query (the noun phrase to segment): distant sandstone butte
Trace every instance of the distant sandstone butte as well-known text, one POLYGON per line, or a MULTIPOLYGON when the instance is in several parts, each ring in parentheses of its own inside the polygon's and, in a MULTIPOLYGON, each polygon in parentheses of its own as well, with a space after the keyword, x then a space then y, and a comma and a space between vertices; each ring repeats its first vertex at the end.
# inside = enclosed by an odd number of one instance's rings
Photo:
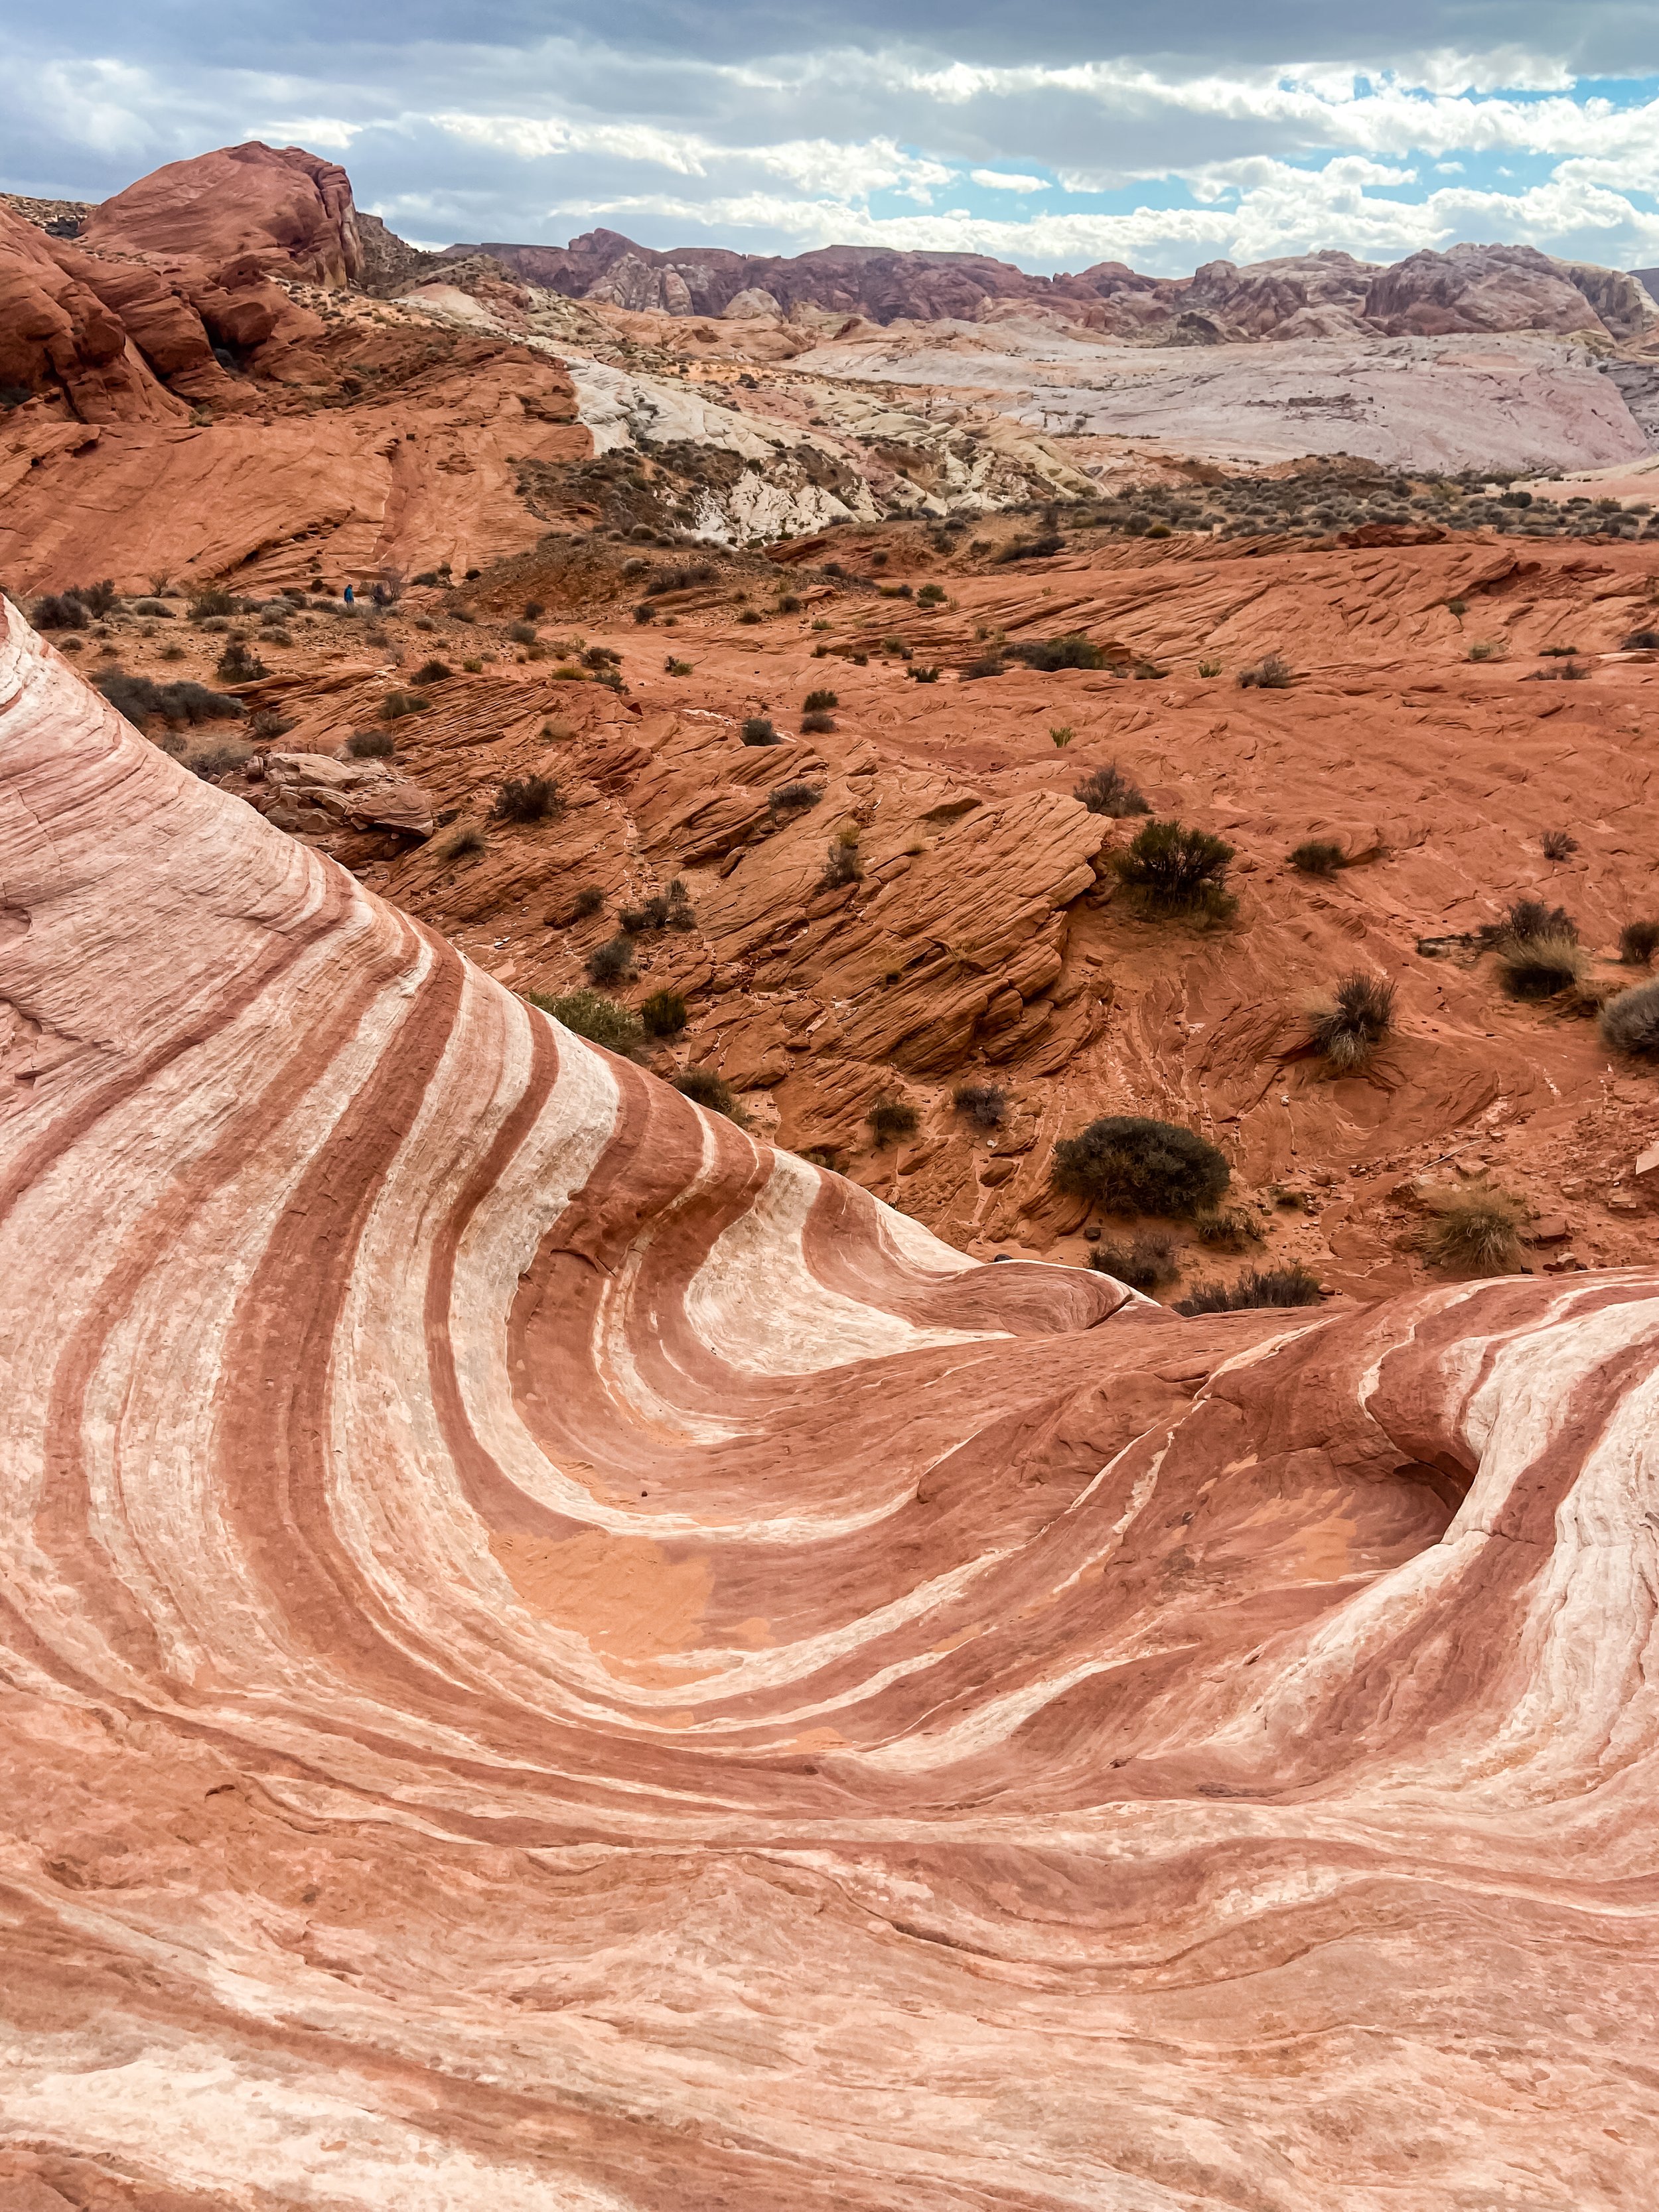
POLYGON ((218 263, 246 257, 324 285, 343 286, 358 277, 362 264, 349 180, 344 170, 296 148, 274 149, 255 141, 164 166, 100 205, 85 222, 79 241, 89 248, 125 248, 147 253, 191 255, 218 263))

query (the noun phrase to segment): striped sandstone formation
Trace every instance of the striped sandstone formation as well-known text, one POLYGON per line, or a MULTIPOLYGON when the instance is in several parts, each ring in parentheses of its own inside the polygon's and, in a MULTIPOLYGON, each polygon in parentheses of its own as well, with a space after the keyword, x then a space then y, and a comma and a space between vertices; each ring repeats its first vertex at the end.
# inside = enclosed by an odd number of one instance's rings
POLYGON ((1653 2194, 1654 1418, 1659 1280, 1650 1271, 1446 1287, 1374 1307, 1182 1320, 1078 1269, 975 1266, 898 1215, 562 1031, 340 869, 135 736, 8 608, 0 659, 0 2200, 25 2212, 475 2212, 815 2211, 1628 2207, 1653 2194))

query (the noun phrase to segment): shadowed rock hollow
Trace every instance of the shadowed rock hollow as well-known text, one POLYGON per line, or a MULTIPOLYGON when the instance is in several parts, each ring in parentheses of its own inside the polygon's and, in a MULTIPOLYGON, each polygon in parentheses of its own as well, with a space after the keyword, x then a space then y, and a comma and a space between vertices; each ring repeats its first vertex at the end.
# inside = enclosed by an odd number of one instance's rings
POLYGON ((849 1184, 773 1150, 553 1024, 343 872, 137 737, 9 611, 0 662, 0 1198, 7 1394, 0 1437, 5 1961, 0 2181, 27 2209, 623 2208, 1122 2208, 1628 2207, 1652 2194, 1653 1415, 1659 1280, 1650 1270, 1439 1289, 1370 1309, 1180 1319, 1076 1269, 976 1266, 849 1184))

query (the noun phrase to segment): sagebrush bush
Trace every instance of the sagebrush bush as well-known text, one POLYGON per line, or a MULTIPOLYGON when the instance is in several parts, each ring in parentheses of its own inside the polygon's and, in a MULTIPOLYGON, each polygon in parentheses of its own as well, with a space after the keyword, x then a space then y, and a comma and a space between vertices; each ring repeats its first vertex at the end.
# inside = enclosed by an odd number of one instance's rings
POLYGON ((389 730, 363 730, 354 733, 346 740, 345 751, 352 757, 361 759, 387 758, 394 754, 396 742, 389 730))
POLYGON ((1275 1268, 1247 1271, 1231 1287, 1218 1282, 1196 1285, 1190 1295, 1177 1303, 1176 1311, 1187 1316, 1268 1308, 1289 1308, 1315 1305, 1322 1302, 1318 1279, 1298 1263, 1275 1268))
POLYGON ((441 859, 453 860, 479 854, 487 850, 487 840, 483 831, 475 824, 467 824, 458 828, 439 843, 436 848, 441 859))
POLYGON ((1288 856, 1291 866, 1304 873, 1323 877, 1333 876, 1346 865, 1346 854, 1341 845, 1333 841, 1311 838, 1293 848, 1288 856))
POLYGON ((689 1017, 687 1003, 682 994, 670 988, 662 988, 643 999, 639 1010, 641 1019, 647 1034, 654 1038, 668 1038, 678 1035, 685 1029, 689 1017))
POLYGON ((1239 671, 1237 679, 1239 688, 1287 689, 1291 687, 1294 680, 1293 670, 1281 654, 1272 651, 1255 665, 1239 671))
POLYGON ((1054 1187, 1069 1194, 1085 1197, 1110 1212, 1182 1218, 1212 1209, 1230 1184, 1230 1169, 1220 1152, 1192 1130, 1149 1117, 1105 1115, 1091 1123, 1075 1137, 1061 1140, 1054 1146, 1051 1172, 1054 1187))
POLYGON ((1553 861, 1565 860, 1578 849, 1577 841, 1564 830, 1552 830, 1540 833, 1540 848, 1544 857, 1553 861))
POLYGON ((817 688, 808 692, 803 702, 804 709, 806 713, 831 712, 840 705, 838 696, 833 690, 817 688))
POLYGON ((1199 1214, 1193 1224, 1200 1243, 1213 1249, 1233 1251, 1263 1241, 1263 1232, 1257 1220, 1243 1208, 1235 1206, 1199 1214))
POLYGON ((585 964, 589 981, 594 985, 626 981, 635 973, 635 948, 631 938, 623 931, 605 942, 589 955, 585 964))
POLYGON ((1521 1264, 1520 1229, 1527 1210, 1521 1200, 1484 1182, 1475 1182, 1466 1187, 1431 1194, 1428 1201, 1436 1216, 1423 1237, 1423 1248, 1432 1264, 1461 1272, 1487 1274, 1516 1273, 1521 1264))
POLYGON ((1181 1270, 1173 1238, 1165 1231, 1141 1231, 1127 1245, 1102 1242, 1091 1251, 1088 1262, 1091 1268, 1110 1275, 1136 1290, 1148 1294, 1167 1286, 1178 1279, 1181 1270))
POLYGON ((802 781, 792 781, 775 788, 768 796, 768 810, 775 819, 791 818, 809 811, 822 800, 824 787, 802 781))
POLYGON ((1143 793, 1123 775, 1116 762, 1093 770, 1073 787, 1073 796, 1093 814, 1115 818, 1150 815, 1151 807, 1143 793))
POLYGON ((604 908, 605 895, 601 886, 591 884, 583 887, 575 893, 572 903, 574 914, 580 918, 588 918, 599 914, 604 908))
POLYGON ((227 617, 236 612, 237 604, 233 595, 220 587, 210 587, 201 592, 190 604, 188 611, 191 621, 198 623, 209 619, 227 617))
POLYGON ((884 1148, 913 1136, 921 1124, 917 1109, 904 1099, 889 1097, 875 1101, 867 1110, 865 1118, 878 1147, 884 1148))
POLYGON ((988 1129, 1000 1126, 1006 1117, 1009 1095, 1005 1085, 994 1082, 971 1081, 958 1085, 953 1094, 953 1103, 957 1110, 977 1126, 988 1129))
POLYGON ((859 831, 856 825, 844 825, 830 846, 825 865, 820 878, 821 887, 837 888, 860 881, 864 875, 864 866, 859 850, 859 831))
POLYGON ((1626 965, 1644 966, 1650 964, 1655 951, 1659 949, 1659 920, 1638 920, 1626 923, 1621 929, 1620 939, 1620 957, 1626 965))
POLYGON ((1480 933, 1483 943, 1491 948, 1510 939, 1567 939, 1577 942, 1578 928, 1562 907, 1549 908, 1540 900, 1524 896, 1512 902, 1501 923, 1486 925, 1480 933))
POLYGON ((438 658, 427 659, 416 671, 412 680, 416 686, 431 684, 450 678, 453 673, 453 668, 438 658))
POLYGON ((677 878, 671 882, 665 893, 653 893, 638 904, 620 909, 619 919, 624 932, 633 934, 670 930, 685 933, 695 928, 695 915, 684 880, 677 878))
POLYGON ((1588 964, 1585 954, 1574 936, 1556 933, 1539 935, 1511 936, 1500 939, 1495 947, 1500 982, 1507 994, 1518 1000, 1538 1000, 1554 996, 1576 986, 1584 975, 1588 964))
POLYGON ((1097 669, 1109 665, 1109 656, 1086 637, 1078 633, 1051 639, 1014 642, 1007 647, 1008 653, 1037 672, 1053 672, 1065 669, 1097 669))
POLYGON ((815 711, 803 714, 800 723, 802 735, 829 733, 837 727, 834 716, 827 712, 815 711))
POLYGON ((149 716, 158 715, 173 726, 195 726, 207 722, 240 719, 246 711, 241 700, 214 692, 206 686, 189 680, 159 685, 151 679, 112 668, 100 672, 94 680, 95 686, 127 720, 140 726, 149 716))
POLYGON ((1601 1009, 1598 1019, 1601 1040, 1611 1048, 1630 1057, 1645 1060, 1659 1059, 1659 980, 1632 987, 1608 1000, 1601 1009))
POLYGON ((220 681, 229 683, 253 683, 268 677, 270 671, 251 649, 245 640, 233 638, 227 643, 216 666, 216 675, 220 681))
POLYGON ((35 601, 31 611, 31 622, 38 631, 69 631, 84 629, 89 626, 90 617, 85 605, 72 594, 45 595, 35 601))
POLYGON ((382 720, 393 720, 428 709, 432 702, 417 691, 394 690, 382 699, 378 710, 382 720))
POLYGON ((527 646, 536 642, 538 633, 533 625, 526 622, 514 622, 508 626, 507 635, 510 641, 515 643, 527 646))
POLYGON ((695 1067, 683 1071, 672 1078, 673 1086, 690 1100, 707 1109, 720 1113, 742 1127, 747 1120, 730 1085, 712 1068, 695 1067))
POLYGON ((623 1003, 591 988, 552 998, 528 991, 522 994, 528 1001, 555 1018, 576 1035, 619 1054, 631 1056, 643 1043, 644 1030, 640 1019, 623 1003))
POLYGON ((1203 910, 1218 917, 1231 912, 1235 903, 1224 889, 1227 868, 1235 855, 1234 848, 1220 838, 1174 820, 1148 822, 1125 848, 1111 855, 1111 866, 1144 908, 1156 914, 1173 915, 1203 910))
POLYGON ((1365 1066, 1393 1027, 1395 987, 1389 982, 1357 970, 1340 979, 1331 999, 1315 1006, 1310 1016, 1309 1042, 1333 1072, 1347 1073, 1365 1066))
POLYGON ((502 782, 491 810, 493 819, 526 825, 554 817, 562 811, 563 803, 556 780, 534 775, 521 778, 510 778, 502 782))
POLYGON ((757 715, 744 719, 740 728, 741 740, 745 746, 770 746, 782 742, 771 719, 766 716, 757 715))

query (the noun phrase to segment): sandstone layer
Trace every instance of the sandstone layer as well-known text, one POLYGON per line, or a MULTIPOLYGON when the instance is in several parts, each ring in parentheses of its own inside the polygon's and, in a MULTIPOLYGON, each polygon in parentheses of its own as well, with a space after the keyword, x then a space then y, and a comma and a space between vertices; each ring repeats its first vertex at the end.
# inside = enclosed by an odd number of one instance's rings
POLYGON ((0 1433, 7 1933, 0 2176, 27 2211, 330 2208, 1047 2208, 1627 2206, 1652 2194, 1651 1754, 1653 1271, 1440 1288, 1364 1310, 1181 1320, 1075 1269, 976 1266, 840 1179, 780 1152, 556 1026, 411 919, 132 734, 9 610, 0 663, 0 984, 9 1021, 0 1147, 9 1394, 0 1433))

